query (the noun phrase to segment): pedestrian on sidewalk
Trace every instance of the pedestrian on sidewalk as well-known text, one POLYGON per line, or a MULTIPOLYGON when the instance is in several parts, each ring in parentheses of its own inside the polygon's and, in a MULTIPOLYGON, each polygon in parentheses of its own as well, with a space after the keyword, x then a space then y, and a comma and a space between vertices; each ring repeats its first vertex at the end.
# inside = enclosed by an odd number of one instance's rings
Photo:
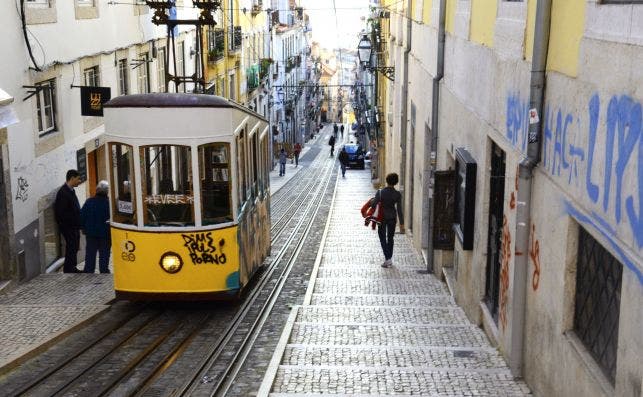
POLYGON ((342 124, 340 128, 341 136, 342 139, 344 135, 344 130, 345 128, 343 124, 342 124))
POLYGON ((336 139, 337 136, 338 130, 339 129, 336 123, 334 123, 333 130, 333 135, 336 139))
POLYGON ((348 154, 346 151, 345 146, 342 146, 342 148, 338 156, 338 157, 340 164, 342 175, 342 177, 345 177, 346 167, 347 169, 349 158, 348 159, 348 154))
POLYGON ((287 159, 287 155, 284 148, 281 148, 279 155, 279 159, 280 169, 279 176, 283 176, 285 175, 287 159))
POLYGON ((87 200, 84 204, 81 210, 81 222, 86 241, 86 250, 84 272, 93 274, 95 270, 96 260, 96 254, 99 253, 99 269, 100 273, 109 273, 109 262, 111 243, 110 233, 108 221, 110 217, 108 195, 109 185, 107 181, 103 180, 97 184, 95 196, 87 200))
POLYGON ((334 156, 334 147, 336 140, 334 136, 331 136, 329 139, 329 143, 328 143, 331 148, 330 151, 330 155, 331 157, 334 156))
POLYGON ((399 176, 395 173, 391 173, 386 176, 387 186, 377 192, 371 206, 373 209, 377 203, 381 201, 381 206, 383 210, 383 219, 378 228, 378 233, 383 252, 385 259, 381 266, 387 268, 392 266, 392 260, 394 241, 394 236, 397 218, 399 218, 400 226, 400 233, 404 235, 404 223, 401 199, 401 193, 395 189, 395 185, 399 182, 399 176))
POLYGON ((63 267, 63 272, 68 273, 80 273, 81 271, 77 269, 77 257, 80 241, 80 230, 81 226, 79 201, 74 190, 82 181, 79 172, 74 169, 69 169, 66 174, 66 183, 58 190, 54 204, 54 211, 55 217, 59 230, 65 241, 65 259, 63 267))
POLYGON ((295 166, 296 167, 298 166, 299 156, 302 149, 301 145, 298 141, 297 143, 295 143, 293 150, 295 166))

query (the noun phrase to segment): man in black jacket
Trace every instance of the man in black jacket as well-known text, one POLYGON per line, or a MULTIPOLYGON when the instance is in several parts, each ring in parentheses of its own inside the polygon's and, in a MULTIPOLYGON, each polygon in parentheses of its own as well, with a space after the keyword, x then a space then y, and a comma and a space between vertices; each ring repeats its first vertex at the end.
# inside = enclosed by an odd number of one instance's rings
POLYGON ((67 171, 66 178, 66 183, 58 190, 54 205, 55 216, 59 229, 65 240, 65 259, 63 269, 64 273, 81 273, 77 268, 77 254, 79 249, 81 221, 80 218, 80 207, 79 202, 74 190, 81 182, 80 175, 77 170, 72 169, 67 171))

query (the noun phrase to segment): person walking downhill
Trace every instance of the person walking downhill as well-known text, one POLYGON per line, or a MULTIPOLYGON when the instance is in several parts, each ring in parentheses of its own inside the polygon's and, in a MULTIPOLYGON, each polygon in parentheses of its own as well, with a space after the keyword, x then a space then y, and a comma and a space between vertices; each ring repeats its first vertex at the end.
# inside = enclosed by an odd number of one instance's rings
POLYGON ((342 175, 342 177, 345 177, 346 167, 347 169, 349 159, 346 150, 344 146, 342 146, 342 148, 338 156, 339 162, 340 160, 340 164, 342 175))
POLYGON ((95 270, 96 258, 96 254, 99 253, 99 269, 100 273, 110 273, 109 268, 109 262, 111 243, 110 233, 108 221, 110 216, 109 211, 108 191, 109 185, 107 181, 102 180, 97 184, 95 196, 87 200, 84 204, 81 210, 81 222, 86 240, 86 250, 84 272, 93 274, 95 270))
POLYGON ((331 157, 334 156, 334 148, 335 142, 336 140, 334 136, 331 136, 329 139, 329 143, 328 143, 331 148, 330 149, 330 155, 331 157))
POLYGON ((336 123, 334 123, 333 130, 333 135, 336 139, 338 131, 338 127, 336 123))
POLYGON ((379 201, 383 210, 383 217, 382 221, 378 227, 378 233, 383 252, 385 259, 381 266, 387 268, 392 266, 392 260, 394 241, 394 236, 397 218, 399 218, 400 226, 400 233, 404 235, 404 223, 401 199, 401 193, 395 189, 395 185, 399 182, 399 176, 395 173, 391 173, 386 176, 386 180, 387 186, 377 192, 371 206, 373 208, 379 201))
POLYGON ((54 204, 54 214, 59 230, 65 241, 65 259, 63 267, 63 272, 68 273, 82 273, 77 268, 77 257, 80 241, 80 230, 81 226, 80 213, 80 205, 74 189, 82 182, 78 171, 74 169, 69 169, 66 174, 66 183, 58 190, 54 204))
POLYGON ((287 159, 287 155, 284 148, 281 148, 279 155, 279 157, 280 171, 279 176, 283 176, 285 175, 287 159))
POLYGON ((302 149, 301 145, 298 141, 297 143, 295 143, 293 150, 295 166, 296 167, 298 166, 299 156, 302 149))
POLYGON ((344 130, 345 128, 343 123, 340 128, 341 136, 342 139, 344 135, 344 130))

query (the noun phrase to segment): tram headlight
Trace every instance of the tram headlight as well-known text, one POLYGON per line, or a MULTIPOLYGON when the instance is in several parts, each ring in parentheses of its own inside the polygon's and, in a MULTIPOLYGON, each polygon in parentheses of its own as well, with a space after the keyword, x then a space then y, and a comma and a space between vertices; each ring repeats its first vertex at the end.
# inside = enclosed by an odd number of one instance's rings
POLYGON ((172 252, 167 252, 162 255, 160 261, 160 265, 163 270, 171 274, 177 273, 182 268, 183 262, 179 254, 172 252))

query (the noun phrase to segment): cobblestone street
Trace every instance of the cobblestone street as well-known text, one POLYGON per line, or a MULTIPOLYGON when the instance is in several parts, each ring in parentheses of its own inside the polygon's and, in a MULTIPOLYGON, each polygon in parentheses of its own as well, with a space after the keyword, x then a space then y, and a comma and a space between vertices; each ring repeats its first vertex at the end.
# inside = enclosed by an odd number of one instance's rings
POLYGON ((109 303, 114 297, 112 276, 108 274, 45 274, 17 287, 0 298, 0 333, 4 336, 0 340, 0 368, 22 358, 27 353, 66 334, 99 313, 109 308, 109 303))
POLYGON ((455 303, 444 284, 432 275, 422 274, 423 262, 405 235, 396 234, 392 268, 379 267, 383 259, 376 231, 364 227, 358 208, 373 194, 369 172, 348 171, 345 179, 339 178, 327 235, 315 265, 304 304, 293 309, 259 393, 260 396, 289 397, 315 395, 389 396, 393 395, 510 396, 529 395, 530 391, 523 382, 514 380, 499 353, 492 347, 481 329, 470 323, 463 312, 455 303))

